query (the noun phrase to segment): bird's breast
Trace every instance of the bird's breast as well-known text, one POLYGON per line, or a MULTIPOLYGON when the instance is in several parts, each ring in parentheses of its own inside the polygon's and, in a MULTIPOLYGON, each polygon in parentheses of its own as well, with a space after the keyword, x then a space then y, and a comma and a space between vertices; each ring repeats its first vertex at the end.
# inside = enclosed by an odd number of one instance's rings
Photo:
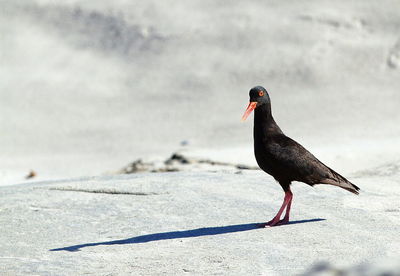
POLYGON ((255 156, 257 163, 261 169, 271 175, 273 175, 274 169, 273 159, 270 153, 267 151, 265 146, 262 140, 258 141, 259 140, 255 139, 254 144, 254 150, 255 156))

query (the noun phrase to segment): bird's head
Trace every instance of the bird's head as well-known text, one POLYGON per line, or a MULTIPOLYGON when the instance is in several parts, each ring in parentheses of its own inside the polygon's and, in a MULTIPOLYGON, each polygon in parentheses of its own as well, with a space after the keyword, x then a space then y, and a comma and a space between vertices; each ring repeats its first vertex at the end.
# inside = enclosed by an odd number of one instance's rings
POLYGON ((243 121, 246 120, 253 110, 261 106, 266 105, 264 104, 270 105, 270 99, 267 91, 264 87, 260 86, 257 86, 252 88, 249 92, 250 100, 249 104, 242 118, 243 121))

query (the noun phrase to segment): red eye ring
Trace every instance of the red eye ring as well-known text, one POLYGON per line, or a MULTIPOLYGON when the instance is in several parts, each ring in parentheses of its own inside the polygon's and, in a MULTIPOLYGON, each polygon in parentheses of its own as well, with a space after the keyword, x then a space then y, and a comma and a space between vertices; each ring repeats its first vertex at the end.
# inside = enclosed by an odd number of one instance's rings
POLYGON ((263 91, 259 91, 259 95, 260 97, 264 96, 264 92, 263 91))

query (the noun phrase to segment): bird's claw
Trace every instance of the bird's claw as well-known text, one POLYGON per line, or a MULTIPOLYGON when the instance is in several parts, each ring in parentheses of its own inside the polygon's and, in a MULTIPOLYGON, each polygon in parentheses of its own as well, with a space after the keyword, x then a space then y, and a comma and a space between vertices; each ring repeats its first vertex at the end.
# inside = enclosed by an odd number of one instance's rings
POLYGON ((274 219, 270 221, 265 223, 259 224, 259 228, 265 228, 270 227, 283 225, 288 223, 289 221, 289 219, 276 220, 274 219))

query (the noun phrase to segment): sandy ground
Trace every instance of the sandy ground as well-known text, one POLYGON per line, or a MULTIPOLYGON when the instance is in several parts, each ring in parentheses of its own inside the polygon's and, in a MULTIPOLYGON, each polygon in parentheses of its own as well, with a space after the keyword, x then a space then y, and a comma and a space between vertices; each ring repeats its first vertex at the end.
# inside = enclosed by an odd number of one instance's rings
MULTIPOLYGON (((294 198, 292 221, 289 225, 266 229, 256 228, 257 224, 271 218, 279 207, 283 196, 282 189, 262 172, 243 171, 239 173, 193 173, 187 172, 101 177, 42 182, 0 188, 0 220, 1 224, 0 263, 4 275, 173 275, 292 275, 308 272, 311 266, 323 262, 334 264, 337 270, 353 267, 354 275, 374 275, 366 267, 389 261, 399 260, 400 241, 398 235, 400 228, 399 208, 400 190, 398 183, 400 175, 398 169, 389 176, 370 177, 360 176, 352 179, 363 188, 359 197, 331 186, 318 186, 314 188, 301 184, 293 185, 294 198)), ((389 271, 398 273, 400 266, 393 266, 389 271)))
MULTIPOLYGON (((246 159, 251 159, 251 123, 242 124, 240 118, 247 104, 249 88, 261 84, 270 91, 275 118, 285 132, 310 149, 336 149, 347 146, 347 152, 340 151, 337 155, 350 155, 353 147, 373 148, 384 153, 371 162, 370 167, 392 160, 385 153, 399 153, 400 117, 398 106, 400 99, 400 37, 398 32, 400 1, 295 1, 253 1, 249 3, 233 2, 228 5, 211 1, 97 1, 12 1, 2 0, 0 12, 0 151, 0 184, 19 183, 32 170, 36 170, 38 179, 46 179, 96 175, 116 169, 139 157, 165 157, 185 143, 197 149, 211 150, 249 147, 246 159)), ((356 163, 366 160, 364 155, 352 159, 356 163)))
POLYGON ((219 2, 204 0, 184 1, 98 1, 2 0, 0 4, 0 186, 0 267, 11 275, 63 275, 80 274, 101 275, 142 274, 242 274, 287 275, 321 269, 328 263, 328 270, 335 268, 371 272, 380 265, 398 261, 400 249, 399 231, 400 81, 400 1, 285 1, 219 2), (270 92, 274 117, 284 132, 302 144, 329 166, 353 180, 363 190, 359 197, 328 187, 311 188, 296 184, 292 224, 272 229, 254 229, 254 224, 270 218, 281 204, 282 194, 278 185, 260 171, 246 171, 239 175, 233 168, 190 168, 177 173, 116 176, 116 172, 136 159, 163 161, 176 151, 192 157, 238 164, 255 165, 252 149, 252 121, 241 123, 240 118, 248 102, 248 90, 255 85, 264 85, 270 92), (60 190, 60 188, 85 189, 89 193, 60 190), (33 179, 25 179, 32 169, 36 175, 33 179), (92 191, 118 192, 112 195, 92 191))

